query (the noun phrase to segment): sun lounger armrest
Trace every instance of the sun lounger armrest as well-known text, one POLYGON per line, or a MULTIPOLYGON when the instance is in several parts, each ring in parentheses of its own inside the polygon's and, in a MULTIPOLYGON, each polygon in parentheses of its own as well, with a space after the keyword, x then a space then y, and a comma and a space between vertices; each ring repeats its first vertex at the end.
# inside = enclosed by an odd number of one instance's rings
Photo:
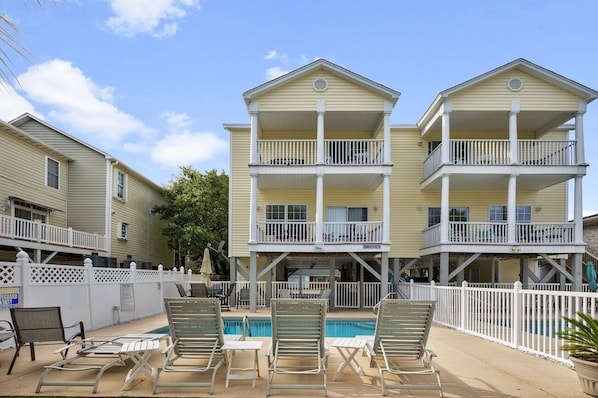
POLYGON ((369 342, 366 342, 363 349, 366 354, 370 357, 371 357, 375 356, 375 352, 374 352, 373 348, 369 342))
POLYGON ((76 343, 70 343, 66 345, 52 352, 56 354, 60 354, 64 357, 70 348, 76 345, 76 343))
POLYGON ((173 342, 172 344, 168 345, 161 353, 165 355, 169 355, 167 354, 174 349, 175 345, 173 342))
POLYGON ((424 355, 422 359, 425 365, 427 366, 431 366, 431 363, 434 357, 437 357, 437 353, 436 355, 432 350, 426 348, 424 352, 424 355))

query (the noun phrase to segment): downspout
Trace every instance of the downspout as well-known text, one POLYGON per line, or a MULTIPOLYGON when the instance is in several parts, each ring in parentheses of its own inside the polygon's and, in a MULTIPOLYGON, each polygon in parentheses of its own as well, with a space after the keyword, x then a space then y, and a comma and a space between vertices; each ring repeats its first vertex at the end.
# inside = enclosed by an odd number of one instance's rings
POLYGON ((113 175, 113 167, 118 165, 119 161, 117 159, 110 157, 106 157, 106 200, 105 198, 106 203, 105 224, 106 248, 109 257, 111 257, 111 235, 112 227, 111 229, 112 221, 112 197, 113 175))

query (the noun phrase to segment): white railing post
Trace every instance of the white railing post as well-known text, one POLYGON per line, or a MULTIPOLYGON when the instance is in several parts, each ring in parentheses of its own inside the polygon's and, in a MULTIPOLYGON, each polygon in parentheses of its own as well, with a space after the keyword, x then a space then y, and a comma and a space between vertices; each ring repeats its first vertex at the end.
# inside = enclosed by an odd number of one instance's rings
POLYGON ((466 331, 469 323, 468 313, 468 307, 467 292, 468 282, 463 280, 461 288, 460 303, 460 327, 461 331, 466 331))
POLYGON ((94 299, 95 295, 94 293, 95 287, 95 280, 93 270, 93 263, 90 257, 86 257, 83 262, 84 267, 86 275, 87 283, 86 290, 87 290, 89 306, 88 311, 88 316, 90 321, 89 328, 91 330, 95 330, 94 313, 93 309, 97 307, 94 299))
POLYGON ((164 291, 165 287, 164 280, 164 274, 163 265, 159 263, 158 268, 158 269, 160 285, 161 301, 160 306, 161 304, 161 311, 163 312, 165 311, 164 304, 164 291))
POLYGON ((514 283, 513 296, 513 304, 511 324, 512 324, 512 341, 514 348, 518 348, 521 344, 522 335, 521 331, 522 315, 523 317, 522 310, 523 306, 522 305, 522 284, 519 280, 514 283))
MULTIPOLYGON (((136 302, 136 298, 135 295, 138 290, 136 285, 137 283, 137 273, 136 264, 133 260, 130 264, 130 283, 132 284, 133 288, 133 297, 134 303, 136 302)), ((134 311, 133 319, 137 319, 137 306, 135 305, 134 306, 133 313, 134 311)), ((122 312, 122 307, 121 310, 122 312)))
POLYGON ((31 297, 32 292, 29 285, 31 279, 27 276, 31 274, 31 270, 29 264, 29 257, 27 253, 23 251, 17 253, 15 272, 15 277, 18 277, 20 280, 20 288, 19 307, 26 307, 25 297, 31 297))

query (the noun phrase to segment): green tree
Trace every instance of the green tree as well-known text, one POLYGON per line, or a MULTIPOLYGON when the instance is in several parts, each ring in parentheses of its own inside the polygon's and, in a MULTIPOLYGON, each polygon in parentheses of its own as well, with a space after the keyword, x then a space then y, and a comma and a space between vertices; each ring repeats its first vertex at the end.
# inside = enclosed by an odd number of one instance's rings
MULTIPOLYGON (((204 249, 209 246, 217 247, 221 241, 226 241, 228 236, 228 176, 223 172, 219 173, 215 170, 208 171, 204 174, 190 167, 181 167, 181 175, 165 188, 165 204, 154 208, 167 223, 162 233, 168 237, 168 246, 178 252, 180 265, 195 268, 199 267, 204 249), (191 260, 190 265, 183 262, 185 257, 191 260)), ((228 265, 225 259, 213 252, 211 258, 218 274, 228 275, 228 265)))

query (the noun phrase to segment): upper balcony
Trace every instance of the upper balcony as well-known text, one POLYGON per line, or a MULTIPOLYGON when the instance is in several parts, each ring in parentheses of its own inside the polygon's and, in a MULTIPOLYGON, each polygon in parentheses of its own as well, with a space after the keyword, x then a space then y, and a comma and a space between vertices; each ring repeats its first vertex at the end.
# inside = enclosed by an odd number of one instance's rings
POLYGON ((381 184, 384 167, 384 141, 377 139, 328 139, 324 140, 322 156, 318 156, 318 140, 312 139, 279 140, 258 140, 258 188, 263 189, 316 189, 316 167, 322 167, 324 178, 324 189, 375 189, 381 184))
POLYGON ((59 250, 60 247, 70 248, 67 252, 86 253, 90 251, 97 252, 105 252, 107 249, 107 239, 105 236, 74 230, 71 228, 65 228, 43 223, 4 215, 0 215, 0 239, 7 244, 31 248, 36 248, 42 246, 47 250, 59 250))
POLYGON ((518 176, 518 187, 524 189, 537 190, 569 180, 579 174, 585 174, 585 169, 577 164, 576 149, 576 141, 566 140, 518 140, 518 161, 512 162, 511 141, 503 139, 490 140, 481 139, 449 140, 449 157, 448 162, 442 163, 442 144, 438 145, 430 154, 424 162, 424 179, 422 183, 422 189, 439 189, 442 174, 451 174, 451 188, 464 189, 475 187, 479 189, 496 189, 505 188, 508 180, 503 177, 515 172, 518 176))
POLYGON ((314 250, 314 245, 318 244, 323 252, 332 252, 348 250, 375 250, 380 251, 383 238, 383 223, 379 221, 347 222, 324 222, 322 228, 323 235, 319 243, 316 234, 316 222, 277 222, 265 221, 257 223, 257 242, 265 251, 269 249, 280 251, 286 246, 285 250, 310 252, 314 250))

